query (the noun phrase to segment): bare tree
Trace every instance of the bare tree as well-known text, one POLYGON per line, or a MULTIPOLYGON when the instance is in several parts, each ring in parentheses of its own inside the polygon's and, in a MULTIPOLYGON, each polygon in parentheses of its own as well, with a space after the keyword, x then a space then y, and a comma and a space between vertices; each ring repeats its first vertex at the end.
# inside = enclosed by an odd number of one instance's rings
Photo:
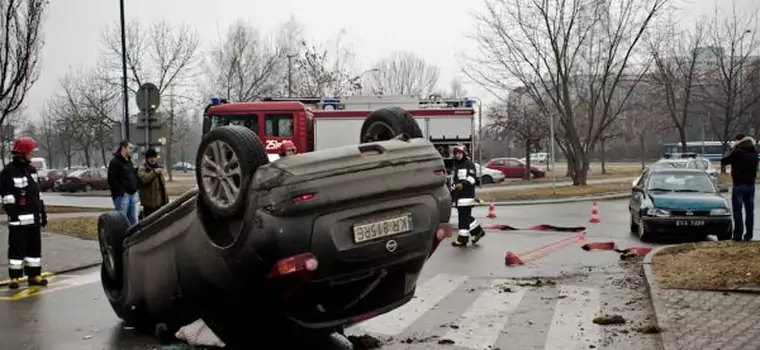
POLYGON ((438 83, 440 75, 440 68, 434 65, 428 63, 422 58, 410 52, 394 52, 388 57, 379 61, 373 65, 373 71, 368 75, 367 85, 374 94, 428 96, 434 92, 438 83))
POLYGON ((661 31, 664 35, 657 37, 649 44, 649 50, 653 58, 654 68, 650 75, 651 87, 657 92, 651 96, 661 100, 667 115, 677 131, 683 152, 687 152, 687 129, 693 122, 690 117, 694 115, 694 107, 692 103, 702 80, 705 38, 704 19, 696 22, 693 28, 689 31, 678 31, 673 23, 669 24, 670 29, 661 31))
POLYGON ((0 126, 2 126, 8 116, 18 111, 23 104, 27 94, 39 77, 39 73, 43 43, 42 35, 44 18, 49 2, 45 0, 0 0, 0 28, 2 26, 0 42, 0 126))
POLYGON ((351 66, 355 55, 351 49, 342 45, 340 34, 334 43, 334 51, 323 47, 332 45, 313 44, 304 46, 303 52, 295 59, 296 82, 294 91, 301 96, 344 96, 352 94, 356 89, 360 79, 353 71, 351 66))
POLYGON ((286 47, 275 41, 276 38, 261 35, 258 30, 249 23, 240 20, 230 27, 225 37, 213 47, 209 54, 206 70, 210 81, 210 94, 227 98, 234 101, 252 101, 261 95, 273 94, 278 87, 278 70, 285 56, 286 47))
MULTIPOLYGON (((197 32, 187 25, 182 25, 174 27, 165 21, 157 21, 146 27, 135 21, 131 21, 126 27, 126 53, 129 89, 135 93, 141 84, 148 82, 155 83, 162 95, 169 87, 180 88, 187 88, 182 85, 196 76, 196 69, 199 62, 199 54, 200 40, 197 32)), ((103 48, 104 62, 101 68, 101 76, 113 86, 117 88, 121 87, 121 43, 120 28, 117 24, 106 30, 103 36, 103 48)))
POLYGON ((702 101, 706 104, 710 114, 709 122, 717 138, 724 142, 724 147, 728 147, 728 143, 734 133, 749 126, 751 122, 748 117, 749 113, 760 101, 760 95, 748 92, 760 73, 760 66, 752 62, 760 47, 760 37, 757 32, 758 28, 757 13, 751 13, 740 17, 734 4, 733 12, 725 17, 716 7, 715 16, 711 24, 709 40, 712 56, 712 60, 708 64, 708 71, 705 76, 705 80, 700 84, 700 93, 702 101))
POLYGON ((634 62, 635 52, 651 21, 669 0, 548 0, 542 1, 520 0, 485 0, 486 12, 476 16, 477 26, 473 37, 480 50, 480 57, 468 57, 465 74, 498 96, 518 85, 526 87, 527 93, 545 112, 557 115, 559 122, 557 135, 565 139, 561 147, 566 156, 574 185, 586 185, 589 166, 589 153, 597 144, 605 131, 619 115, 625 101, 647 68, 647 62, 634 62))
POLYGON ((503 135, 508 134, 512 136, 512 140, 522 144, 524 148, 526 156, 526 161, 525 178, 529 180, 531 173, 530 153, 537 150, 541 144, 549 135, 549 131, 547 119, 541 108, 533 102, 523 89, 515 89, 510 96, 508 102, 497 104, 488 109, 489 114, 488 118, 490 121, 488 128, 497 134, 503 135))

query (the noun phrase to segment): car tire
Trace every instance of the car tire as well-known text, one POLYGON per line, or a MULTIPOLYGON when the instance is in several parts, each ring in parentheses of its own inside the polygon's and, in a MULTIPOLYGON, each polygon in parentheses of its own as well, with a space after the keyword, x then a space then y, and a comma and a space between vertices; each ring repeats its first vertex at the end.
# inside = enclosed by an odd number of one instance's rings
POLYGON ((637 234, 639 231, 639 224, 636 223, 634 219, 632 212, 630 215, 630 232, 633 233, 637 234))
POLYGON ((85 192, 89 192, 92 191, 92 186, 88 184, 87 183, 84 187, 83 191, 85 192))
POLYGON ((639 224, 638 225, 638 235, 639 239, 643 242, 650 242, 652 238, 651 236, 651 232, 650 232, 646 229, 646 225, 643 224, 643 222, 639 224))
POLYGON ((241 216, 249 187, 254 173, 261 166, 269 163, 265 148, 255 132, 245 127, 239 126, 223 126, 212 130, 203 137, 196 156, 196 178, 199 189, 198 193, 203 204, 210 209, 213 214, 221 218, 226 219, 241 216), (236 165, 234 173, 219 173, 220 167, 229 167, 236 165), (230 181, 237 189, 229 187, 230 181), (222 189, 223 183, 229 185, 222 189))
POLYGON ((488 175, 485 175, 481 177, 481 184, 485 185, 489 184, 493 184, 494 182, 492 177, 488 175))
POLYGON ((101 214, 98 220, 98 237, 103 267, 112 285, 112 288, 120 288, 123 280, 123 242, 130 224, 126 215, 121 212, 114 211, 101 214))
POLYGON ((389 140, 404 134, 409 138, 422 138, 423 134, 420 127, 417 122, 408 111, 398 107, 392 107, 379 109, 371 113, 364 121, 361 128, 360 143, 364 143, 389 140))

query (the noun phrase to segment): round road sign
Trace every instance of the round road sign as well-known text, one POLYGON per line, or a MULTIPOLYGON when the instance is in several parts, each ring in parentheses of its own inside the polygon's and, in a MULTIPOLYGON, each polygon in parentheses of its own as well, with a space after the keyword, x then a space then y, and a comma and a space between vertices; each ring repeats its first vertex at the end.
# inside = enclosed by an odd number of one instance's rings
POLYGON ((138 106, 141 111, 155 111, 159 107, 160 103, 160 95, 158 87, 154 84, 149 82, 141 85, 136 94, 136 101, 138 106))

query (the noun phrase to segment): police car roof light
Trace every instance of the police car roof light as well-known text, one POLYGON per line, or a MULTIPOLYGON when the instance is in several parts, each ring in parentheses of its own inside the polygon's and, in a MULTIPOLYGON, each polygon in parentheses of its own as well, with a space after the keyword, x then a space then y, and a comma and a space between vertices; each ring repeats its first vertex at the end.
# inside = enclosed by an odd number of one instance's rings
POLYGON ((211 104, 213 105, 217 105, 221 103, 221 99, 217 97, 215 97, 211 99, 211 104))

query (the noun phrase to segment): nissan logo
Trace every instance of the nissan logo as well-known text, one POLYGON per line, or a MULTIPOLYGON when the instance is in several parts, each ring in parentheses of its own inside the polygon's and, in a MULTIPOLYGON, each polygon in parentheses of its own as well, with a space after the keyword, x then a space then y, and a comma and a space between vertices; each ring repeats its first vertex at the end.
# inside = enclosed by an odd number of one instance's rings
POLYGON ((391 253, 395 252, 398 246, 397 242, 394 240, 389 240, 386 244, 386 250, 391 253))

